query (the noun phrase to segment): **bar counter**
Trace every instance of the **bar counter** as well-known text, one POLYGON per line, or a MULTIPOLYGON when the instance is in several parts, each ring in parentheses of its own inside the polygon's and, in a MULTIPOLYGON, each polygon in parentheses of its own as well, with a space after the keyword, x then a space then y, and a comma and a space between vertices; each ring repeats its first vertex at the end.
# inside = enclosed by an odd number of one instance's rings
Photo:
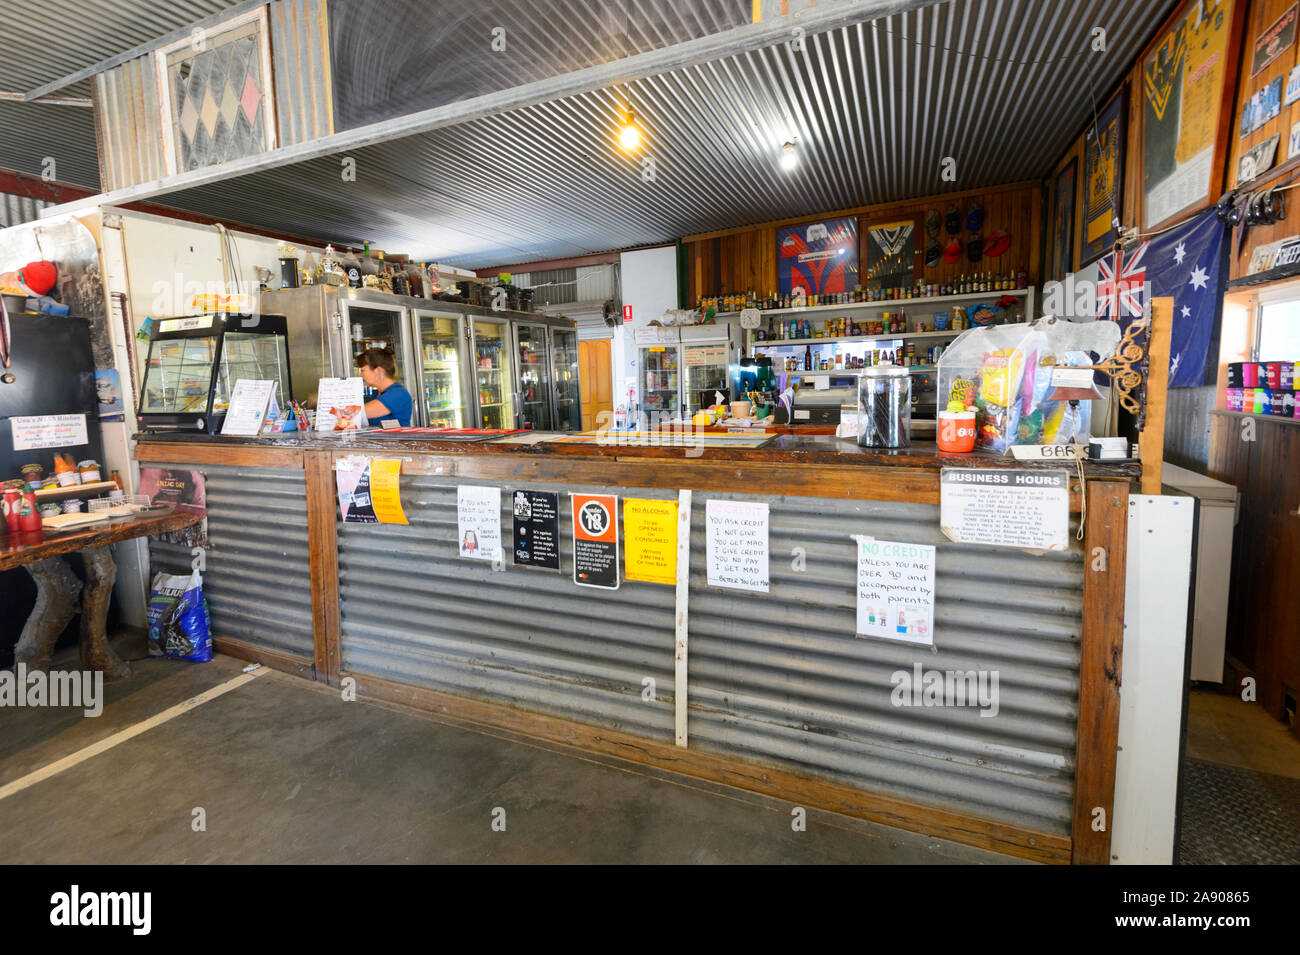
MULTIPOLYGON (((924 442, 894 453, 867 449, 835 436, 791 431, 758 448, 693 448, 439 440, 424 436, 290 434, 251 439, 173 434, 138 437, 135 454, 140 464, 195 469, 205 474, 209 525, 205 580, 217 649, 377 699, 425 708, 439 715, 672 770, 772 796, 1043 862, 1105 863, 1110 833, 1092 831, 1092 809, 1112 809, 1123 625, 1127 499, 1139 465, 1127 462, 1084 462, 1082 485, 1074 460, 1030 463, 988 454, 949 455, 924 442), (953 543, 938 528, 940 473, 945 466, 1070 471, 1072 523, 1085 533, 1065 551, 1044 553, 953 543), (679 501, 690 490, 686 574, 678 587, 622 579, 617 591, 575 585, 569 491, 635 498, 679 501), (855 636, 857 535, 936 546, 933 647, 855 636), (705 503, 712 499, 766 502, 769 515, 769 590, 754 593, 707 584, 705 503), (409 525, 340 522, 334 461, 354 455, 400 459, 400 499, 409 525), (511 490, 527 488, 559 493, 560 572, 513 564, 511 490), (925 671, 993 673, 1000 679, 996 717, 967 706, 911 707, 893 694, 900 674, 925 671), (458 549, 457 486, 501 487, 502 563, 461 558, 458 549)), ((151 543, 152 569, 177 572, 191 565, 188 550, 151 543)))

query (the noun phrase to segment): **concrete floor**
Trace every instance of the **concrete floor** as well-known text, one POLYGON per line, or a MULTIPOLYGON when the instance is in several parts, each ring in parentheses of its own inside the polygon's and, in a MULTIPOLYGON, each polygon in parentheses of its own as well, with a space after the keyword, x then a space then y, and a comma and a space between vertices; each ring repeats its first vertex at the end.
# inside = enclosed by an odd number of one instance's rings
MULTIPOLYGON (((860 863, 899 864, 1009 863, 1011 858, 823 812, 808 811, 806 832, 791 831, 790 804, 611 758, 589 756, 492 730, 446 724, 426 715, 362 701, 343 703, 335 689, 266 670, 262 676, 0 801, 0 862, 48 863, 860 863), (494 808, 505 809, 506 831, 491 830, 494 808), (206 832, 191 828, 197 806, 206 813, 206 832)), ((131 679, 109 687, 103 716, 86 720, 78 710, 0 708, 0 787, 238 676, 244 662, 220 656, 207 665, 148 659, 135 662, 131 679)), ((55 668, 74 668, 70 657, 55 668)), ((123 651, 138 657, 138 644, 123 651)))
POLYGON ((1220 764, 1276 775, 1300 779, 1300 742, 1286 724, 1273 718, 1256 703, 1242 701, 1239 696, 1224 694, 1217 686, 1207 685, 1192 690, 1188 704, 1187 756, 1220 764))

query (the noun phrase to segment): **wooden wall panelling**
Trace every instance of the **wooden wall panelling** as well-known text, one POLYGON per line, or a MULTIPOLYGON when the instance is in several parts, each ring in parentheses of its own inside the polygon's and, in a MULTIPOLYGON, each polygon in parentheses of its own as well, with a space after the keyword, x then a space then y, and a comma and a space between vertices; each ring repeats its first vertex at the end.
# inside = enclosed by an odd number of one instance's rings
MULTIPOLYGON (((1019 183, 822 214, 684 238, 687 249, 690 301, 719 293, 754 291, 762 295, 777 290, 777 229, 786 226, 853 215, 859 219, 859 275, 865 276, 867 229, 872 224, 907 219, 914 219, 916 235, 915 275, 937 284, 974 272, 1011 272, 1024 265, 1033 284, 1038 281, 1042 266, 1038 241, 1044 221, 1039 183, 1019 183), (934 207, 942 214, 950 204, 956 205, 962 217, 962 259, 951 265, 942 262, 933 269, 924 269, 924 252, 928 239, 923 228, 926 211, 934 207), (986 237, 998 228, 1008 232, 1012 244, 1002 257, 971 263, 964 254, 969 234, 965 227, 965 215, 971 201, 979 201, 986 214, 981 234, 986 237)), ((947 233, 941 229, 940 244, 947 244, 947 233)))

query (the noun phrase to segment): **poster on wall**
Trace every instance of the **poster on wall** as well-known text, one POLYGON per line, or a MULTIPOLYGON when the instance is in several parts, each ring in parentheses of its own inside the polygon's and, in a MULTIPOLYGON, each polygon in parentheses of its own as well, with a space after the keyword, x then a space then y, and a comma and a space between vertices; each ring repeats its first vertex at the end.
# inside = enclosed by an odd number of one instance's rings
POLYGON ((1142 62, 1143 228, 1153 228, 1215 198, 1211 196, 1217 134, 1220 128, 1223 94, 1236 4, 1242 0, 1185 0, 1172 24, 1142 62))
POLYGON ((497 564, 502 563, 501 523, 500 519, 501 501, 501 488, 493 487, 458 485, 457 490, 457 521, 458 553, 460 557, 491 561, 497 564))
POLYGON ((1117 236, 1114 220, 1117 209, 1122 209, 1122 176, 1117 174, 1124 166, 1125 105, 1127 101, 1127 86, 1123 86, 1101 112, 1095 125, 1089 127, 1085 135, 1084 152, 1084 198, 1081 216, 1082 226, 1081 262, 1087 262, 1111 248, 1117 236))
POLYGON ((119 374, 116 369, 96 369, 95 379, 100 422, 124 421, 124 404, 121 390, 119 374))
POLYGON ((1250 74, 1252 78, 1275 60, 1294 43, 1296 35, 1297 15, 1300 10, 1300 4, 1294 4, 1284 12, 1262 33, 1255 39, 1252 51, 1251 69, 1250 74))
POLYGON ((401 507, 399 487, 400 459, 373 459, 362 455, 337 459, 335 463, 336 487, 342 520, 346 523, 372 523, 409 524, 401 507))
POLYGON ((541 567, 558 571, 560 567, 558 505, 558 493, 529 490, 515 490, 512 496, 514 563, 518 565, 541 567))
POLYGON ((617 495, 595 495, 571 493, 571 499, 574 546, 574 584, 604 589, 618 589, 620 584, 619 569, 619 542, 617 512, 617 495))
POLYGON ((807 294, 827 294, 852 290, 858 283, 857 221, 853 216, 777 229, 777 263, 779 291, 784 294, 802 287, 807 294))
POLYGON ((203 475, 199 471, 147 467, 141 468, 138 493, 149 497, 153 504, 172 503, 176 511, 196 514, 202 518, 199 524, 157 535, 159 540, 191 547, 207 547, 207 528, 205 483, 203 475))
POLYGON ((1073 238, 1077 164, 1077 159, 1073 158, 1056 176, 1053 191, 1053 208, 1051 245, 1052 257, 1052 273, 1054 278, 1062 278, 1073 270, 1073 238))
POLYGON ((870 225, 868 230, 866 264, 868 281, 871 287, 881 289, 909 287, 914 283, 915 251, 915 223, 909 220, 870 225))
POLYGON ((935 593, 935 546, 879 540, 869 536, 853 535, 858 548, 856 618, 855 636, 890 639, 930 646, 934 645, 933 624, 935 593))

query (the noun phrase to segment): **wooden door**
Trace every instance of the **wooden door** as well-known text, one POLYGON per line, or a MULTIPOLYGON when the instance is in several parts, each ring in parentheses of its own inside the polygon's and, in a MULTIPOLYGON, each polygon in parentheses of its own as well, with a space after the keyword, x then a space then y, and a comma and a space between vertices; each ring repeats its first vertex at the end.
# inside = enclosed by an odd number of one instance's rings
POLYGON ((600 427, 611 427, 613 407, 611 343, 609 339, 579 341, 579 355, 582 421, 582 430, 595 430, 600 427), (602 419, 601 412, 609 413, 602 419))

